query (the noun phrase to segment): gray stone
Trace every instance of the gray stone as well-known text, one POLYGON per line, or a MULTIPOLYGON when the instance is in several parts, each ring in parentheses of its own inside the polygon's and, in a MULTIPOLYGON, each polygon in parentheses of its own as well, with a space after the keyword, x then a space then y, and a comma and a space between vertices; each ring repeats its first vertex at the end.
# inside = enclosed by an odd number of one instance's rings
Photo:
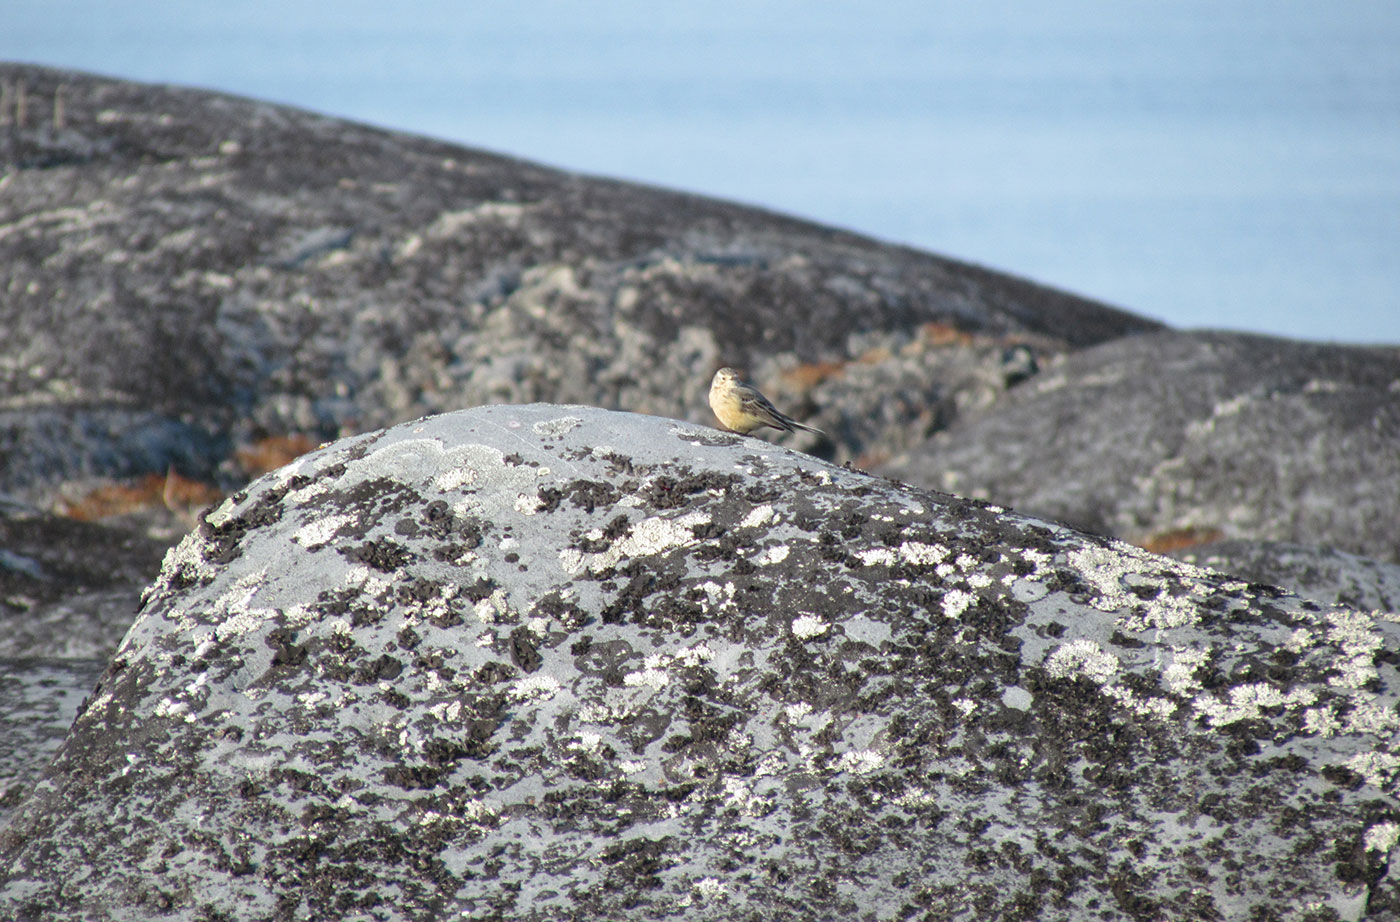
POLYGON ((970 919, 1381 919, 1400 914, 1400 893, 1387 865, 1399 837, 1396 624, 1391 617, 1332 608, 989 506, 848 471, 775 446, 663 418, 559 406, 486 407, 408 423, 321 448, 235 494, 169 555, 142 611, 44 778, 0 837, 0 917, 22 919, 970 919))
POLYGON ((1247 539, 1329 547, 1395 564, 1400 558, 1400 347, 1344 347, 1229 333, 1163 332, 1117 340, 1077 352, 1013 389, 983 414, 967 416, 879 471, 911 482, 983 498, 1164 551, 1224 539, 1247 539))
POLYGON ((0 658, 0 830, 5 826, 17 806, 29 793, 63 741, 84 699, 92 689, 107 663, 106 659, 48 659, 32 658, 20 659, 0 658))
POLYGON ((1276 585, 1302 596, 1327 604, 1363 610, 1400 611, 1400 565, 1360 557, 1333 549, 1273 542, 1221 541, 1175 552, 1171 555, 1192 564, 1235 575, 1252 582, 1276 585))
POLYGON ((146 521, 138 527, 117 517, 101 523, 79 521, 16 505, 0 503, 0 658, 66 658, 107 660, 136 615, 142 590, 157 574, 162 557, 173 537, 148 535, 146 521))
POLYGON ((707 381, 721 364, 740 366, 776 400, 832 433, 829 443, 801 442, 837 460, 890 457, 945 424, 954 410, 992 400, 1032 357, 1161 326, 1151 321, 1005 275, 751 208, 627 183, 588 178, 432 140, 213 93, 132 83, 24 65, 0 65, 8 123, 0 134, 0 261, 7 275, 0 322, 0 488, 47 509, 56 497, 173 469, 184 477, 233 489, 264 470, 251 463, 267 441, 296 436, 311 444, 431 413, 487 403, 568 402, 705 420, 707 381))

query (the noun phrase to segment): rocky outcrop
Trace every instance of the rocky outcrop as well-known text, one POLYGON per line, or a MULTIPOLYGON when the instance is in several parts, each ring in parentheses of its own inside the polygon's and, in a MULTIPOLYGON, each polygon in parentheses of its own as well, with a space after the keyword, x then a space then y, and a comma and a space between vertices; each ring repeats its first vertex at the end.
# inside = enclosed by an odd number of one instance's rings
POLYGON ((739 365, 791 411, 815 418, 833 438, 816 449, 836 459, 891 456, 943 425, 957 408, 990 401, 1035 357, 1160 326, 1151 321, 982 269, 761 211, 694 196, 569 174, 452 145, 218 94, 125 82, 20 65, 3 65, 0 106, 0 261, 7 273, 0 323, 0 489, 38 505, 83 509, 95 489, 168 474, 229 489, 322 441, 429 413, 487 403, 550 400, 704 420, 708 379, 721 364, 739 365))
POLYGON ((1174 551, 1171 556, 1210 569, 1235 575, 1251 582, 1280 586, 1305 597, 1327 604, 1363 610, 1400 611, 1400 565, 1365 558, 1332 549, 1279 543, 1235 540, 1211 543, 1174 551))
POLYGON ((971 266, 722 202, 586 177, 243 99, 0 64, 0 669, 0 918, 725 918, 1360 918, 1400 914, 1387 860, 1398 839, 1394 623, 1350 608, 1393 608, 1400 479, 1397 352, 1165 331, 1151 321, 971 266), (413 423, 321 449, 238 494, 172 554, 120 653, 107 664, 164 549, 228 492, 333 438, 478 403, 562 400, 708 422, 703 390, 718 365, 738 364, 785 409, 830 434, 791 440, 814 455, 984 497, 1200 560, 1209 572, 974 502, 904 486, 673 420, 558 407, 493 408, 413 423))
POLYGON ((100 523, 78 521, 28 508, 0 504, 0 658, 96 658, 106 661, 138 610, 140 594, 157 570, 165 550, 178 536, 150 536, 145 529, 115 519, 100 523))
POLYGON ((0 838, 0 915, 16 918, 611 919, 1136 919, 1385 918, 1400 913, 1400 892, 1387 864, 1400 836, 1396 647, 1400 628, 1390 617, 1328 607, 983 504, 867 476, 761 442, 661 418, 558 406, 480 407, 345 440, 310 454, 231 497, 169 555, 141 613, 45 777, 0 838))
POLYGON ((1163 551, 1225 539, 1263 540, 1332 548, 1395 564, 1400 558, 1400 349, 1323 345, 1239 334, 1163 332, 1123 339, 1082 350, 1011 391, 984 414, 966 417, 880 471, 898 478, 984 498, 1163 551))

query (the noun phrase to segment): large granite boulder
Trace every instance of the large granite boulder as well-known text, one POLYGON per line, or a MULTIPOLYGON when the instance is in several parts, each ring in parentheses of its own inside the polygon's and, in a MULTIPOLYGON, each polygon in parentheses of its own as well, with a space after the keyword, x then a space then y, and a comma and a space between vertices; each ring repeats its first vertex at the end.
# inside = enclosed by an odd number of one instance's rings
POLYGON ((486 407, 408 423, 319 449, 233 495, 167 556, 158 582, 46 775, 0 837, 0 918, 32 919, 1138 919, 1205 920, 1396 918, 1400 892, 1388 863, 1400 838, 1397 625, 1389 616, 1332 608, 987 505, 847 471, 778 447, 666 419, 572 406, 486 407))
POLYGON ((1008 392, 984 413, 967 415, 880 471, 894 477, 987 499, 1163 551, 1228 539, 1250 539, 1336 549, 1390 563, 1400 563, 1400 348, 1336 346, 1230 333, 1162 332, 1121 339, 1079 351, 1008 392))

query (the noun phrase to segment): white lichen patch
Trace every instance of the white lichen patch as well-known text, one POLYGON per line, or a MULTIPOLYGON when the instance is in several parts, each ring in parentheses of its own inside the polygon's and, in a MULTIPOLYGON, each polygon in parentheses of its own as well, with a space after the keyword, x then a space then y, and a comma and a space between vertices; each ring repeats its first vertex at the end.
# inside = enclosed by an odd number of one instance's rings
POLYGON ((573 548, 562 548, 559 553, 560 566, 568 575, 578 575, 584 572, 594 572, 614 566, 623 559, 652 556, 697 543, 694 531, 695 526, 709 523, 710 517, 702 512, 696 511, 672 518, 658 516, 640 520, 634 524, 630 533, 603 552, 592 554, 585 554, 573 548))
POLYGON ((799 702, 791 704, 785 705, 782 712, 789 722, 795 723, 799 723, 806 719, 813 711, 812 705, 806 702, 799 702))
POLYGON ((868 774, 881 768, 885 760, 883 754, 869 749, 845 751, 835 765, 835 771, 860 775, 868 774))
POLYGON ((179 701, 166 697, 157 704, 154 710, 156 717, 178 718, 192 724, 196 718, 195 714, 191 711, 189 703, 184 701, 179 701))
POLYGON ((579 722, 602 726, 610 726, 625 718, 628 713, 627 709, 619 706, 615 706, 604 702, 585 703, 575 711, 574 716, 579 722))
POLYGON ((776 516, 775 510, 771 505, 763 504, 751 509, 737 527, 742 528, 755 528, 767 526, 775 520, 776 516))
POLYGON ((1266 683, 1251 683, 1230 688, 1227 700, 1222 700, 1211 694, 1202 694, 1193 699, 1192 705, 1197 715, 1205 718, 1214 727, 1229 725, 1240 720, 1259 718, 1264 708, 1296 709, 1314 704, 1317 699, 1316 692, 1308 688, 1294 689, 1285 694, 1277 688, 1266 683))
POLYGON ((560 681, 551 675, 540 673, 536 673, 517 680, 512 684, 510 694, 515 700, 520 701, 549 698, 562 688, 560 681))
POLYGON ((1333 736, 1342 730, 1342 724, 1331 707, 1325 706, 1308 709, 1303 712, 1303 727, 1306 732, 1325 738, 1333 736))
POLYGON ((940 544, 930 544, 922 542, 910 541, 901 544, 898 548, 898 557, 904 563, 914 565, 932 565, 937 564, 946 559, 951 553, 950 549, 940 544))
POLYGON ((804 614, 794 620, 791 627, 793 635, 800 639, 807 639, 825 634, 829 629, 830 625, 821 619, 811 615, 804 614))
POLYGON ((669 684, 670 676, 664 669, 656 668, 644 668, 644 669, 628 673, 624 677, 624 685, 631 688, 646 687, 659 690, 669 684))
POLYGON ((1023 561, 1030 564, 1034 569, 1025 579, 1036 580, 1041 579, 1052 571, 1053 555, 1047 552, 1031 548, 1021 548, 1018 557, 1023 561))
POLYGON ((695 667, 714 659, 714 652, 705 641, 680 651, 674 656, 674 661, 685 667, 695 667))
MULTIPOLYGON (((478 472, 468 467, 460 467, 450 469, 438 475, 432 486, 435 491, 442 492, 455 491, 473 485, 478 479, 478 472)), ((469 504, 463 503, 454 504, 454 511, 458 514, 465 512, 469 504)))
POLYGON ((583 419, 573 416, 565 416, 554 419, 537 422, 531 428, 537 435, 556 438, 564 435, 582 425, 583 419))
POLYGON ((497 588, 492 591, 491 595, 473 604, 473 611, 475 616, 482 624, 496 624, 504 618, 508 620, 511 612, 505 590, 497 588))
POLYGON ((200 538, 197 532, 192 532, 184 538, 173 548, 167 551, 163 557, 161 572, 165 574, 172 574, 182 570, 188 578, 203 582, 210 580, 214 577, 216 571, 212 564, 208 563, 204 556, 206 546, 204 540, 200 538))
POLYGON ((219 642, 226 642, 231 639, 254 631, 275 620, 279 612, 271 608, 248 608, 227 617, 215 626, 215 636, 219 642))
POLYGON ((1346 732, 1388 737, 1400 729, 1400 717, 1393 706, 1388 706, 1376 700, 1358 701, 1346 716, 1346 732))
POLYGON ((1196 674, 1198 669, 1209 660, 1209 651, 1190 648, 1172 647, 1173 660, 1162 672, 1162 679, 1170 693, 1181 695, 1189 695, 1200 689, 1201 684, 1196 674))
MULTIPOLYGON (((1123 542, 1113 542, 1110 547, 1086 546, 1069 551, 1068 561, 1097 592, 1090 602, 1098 610, 1108 612, 1130 610, 1119 620, 1125 629, 1132 632, 1154 629, 1171 629, 1195 623, 1200 617, 1200 602, 1204 600, 1206 591, 1199 580, 1190 581, 1186 597, 1175 594, 1172 580, 1144 571, 1163 565, 1161 560, 1123 542), (1134 590, 1157 589, 1157 593, 1148 602, 1136 591, 1130 591, 1130 585, 1134 590)), ((1187 565, 1174 563, 1170 565, 1186 573, 1187 565)))
POLYGON ((864 566, 892 566, 896 560, 894 550, 887 547, 879 547, 863 550, 854 555, 864 566))
POLYGON ((939 802, 937 796, 933 791, 922 788, 917 788, 907 791, 894 799, 894 803, 906 809, 917 809, 935 805, 939 802))
POLYGON ((593 731, 581 731, 565 745, 569 748, 588 753, 596 752, 600 749, 603 738, 601 734, 593 731))
POLYGON ((1324 639, 1340 648, 1342 659, 1338 664, 1338 673, 1328 678, 1328 684, 1339 689, 1361 689, 1379 676, 1374 662, 1376 654, 1384 647, 1384 636, 1374 627, 1379 613, 1366 614, 1346 609, 1337 609, 1322 616, 1325 623, 1324 639))
POLYGON ((533 516, 543 508, 545 504, 537 494, 529 495, 522 493, 518 494, 513 506, 515 512, 523 516, 533 516))
POLYGON ((944 593, 940 601, 941 608, 945 617, 952 619, 960 618, 966 611, 971 606, 977 601, 977 596, 972 593, 957 589, 953 589, 944 593))
POLYGON ((428 712, 439 721, 446 723, 456 723, 460 718, 462 710, 461 701, 455 701, 448 702, 441 702, 430 707, 428 712))
POLYGON ((1236 415, 1243 411, 1254 399, 1250 393, 1244 393, 1217 403, 1212 409, 1211 416, 1202 420, 1194 420, 1187 424, 1185 431, 1186 436, 1190 439, 1199 439, 1211 434, 1218 420, 1236 415))
POLYGON ((757 817, 767 815, 771 810, 770 800, 756 795, 753 782, 745 779, 730 776, 724 779, 724 801, 727 807, 738 810, 742 815, 757 817))
POLYGON ((302 506, 310 503, 319 497, 330 492, 330 487, 323 481, 314 481, 298 489, 290 492, 285 496, 285 502, 289 505, 302 506))
POLYGON ((334 514, 309 522, 293 533, 290 540, 309 549, 316 549, 328 543, 341 528, 354 522, 355 516, 347 514, 334 514))
POLYGON ((752 560, 758 565, 770 565, 782 563, 789 557, 791 550, 790 546, 783 544, 779 544, 765 549, 752 560))
POLYGON ((1393 822, 1382 822, 1367 829, 1364 834, 1363 839, 1366 849, 1386 854, 1392 850, 1400 839, 1400 825, 1393 822))
POLYGON ((1102 693, 1117 702, 1120 706, 1144 718, 1166 720, 1175 716, 1179 709, 1179 705, 1169 698, 1145 697, 1124 686, 1112 683, 1101 686, 1102 693))
POLYGON ((1051 652, 1045 662, 1045 669, 1055 678, 1069 678, 1081 676, 1099 685, 1104 685, 1113 680, 1118 673, 1121 663, 1114 654, 1104 650, 1095 640, 1077 639, 1061 645, 1051 652))
POLYGON ((1344 762, 1345 767, 1361 775, 1367 783, 1379 789, 1385 789, 1390 785, 1400 767, 1400 757, 1393 754, 1373 751, 1357 753, 1344 762))
MULTIPOLYGON (((215 617, 226 618, 232 615, 248 611, 253 598, 266 583, 267 568, 263 567, 243 575, 236 580, 222 593, 210 602, 210 608, 215 617)), ((271 610, 264 608, 263 613, 271 610)))

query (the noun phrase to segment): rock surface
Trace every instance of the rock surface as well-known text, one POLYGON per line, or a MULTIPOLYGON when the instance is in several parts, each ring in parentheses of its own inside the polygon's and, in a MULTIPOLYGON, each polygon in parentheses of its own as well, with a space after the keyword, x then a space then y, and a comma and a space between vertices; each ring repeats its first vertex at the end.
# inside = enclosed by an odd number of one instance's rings
POLYGON ((1313 344, 1243 334, 1162 332, 1117 340, 1078 352, 1014 389, 984 414, 966 417, 879 471, 894 477, 983 498, 1164 551, 1224 539, 1250 539, 1329 547, 1391 563, 1400 563, 1400 349, 1313 344))
POLYGON ((465 148, 208 92, 137 84, 20 65, 0 65, 0 171, 0 264, 7 275, 0 326, 0 488, 39 506, 82 504, 98 486, 174 472, 196 482, 235 487, 321 441, 425 414, 487 403, 550 400, 705 420, 709 376, 723 364, 742 366, 778 401, 832 433, 822 452, 834 458, 886 457, 923 439, 961 407, 989 401, 1036 356, 1161 326, 1152 321, 973 266, 724 202, 565 173, 465 148))
POLYGON ((76 521, 29 508, 0 504, 0 658, 108 658, 136 615, 142 590, 149 584, 172 538, 147 534, 145 521, 139 526, 113 519, 103 523, 76 521))
POLYGON ((1173 552, 1171 556, 1202 567, 1235 575, 1250 582, 1265 583, 1283 587, 1297 594, 1323 603, 1367 611, 1373 610, 1400 611, 1400 565, 1360 557, 1333 549, 1271 542, 1239 541, 1222 541, 1173 552))
POLYGON ((27 797, 63 741, 81 705, 108 663, 106 658, 75 657, 65 658, 0 658, 0 829, 4 828, 16 807, 27 797))
POLYGON ((1359 919, 1400 915, 1400 889, 1387 866, 1400 834, 1396 624, 1391 618, 1324 606, 985 505, 873 478, 757 441, 663 419, 576 407, 481 407, 346 440, 308 455, 232 497, 169 556, 143 610, 44 779, 0 838, 0 916, 9 918, 334 919, 1359 919))

